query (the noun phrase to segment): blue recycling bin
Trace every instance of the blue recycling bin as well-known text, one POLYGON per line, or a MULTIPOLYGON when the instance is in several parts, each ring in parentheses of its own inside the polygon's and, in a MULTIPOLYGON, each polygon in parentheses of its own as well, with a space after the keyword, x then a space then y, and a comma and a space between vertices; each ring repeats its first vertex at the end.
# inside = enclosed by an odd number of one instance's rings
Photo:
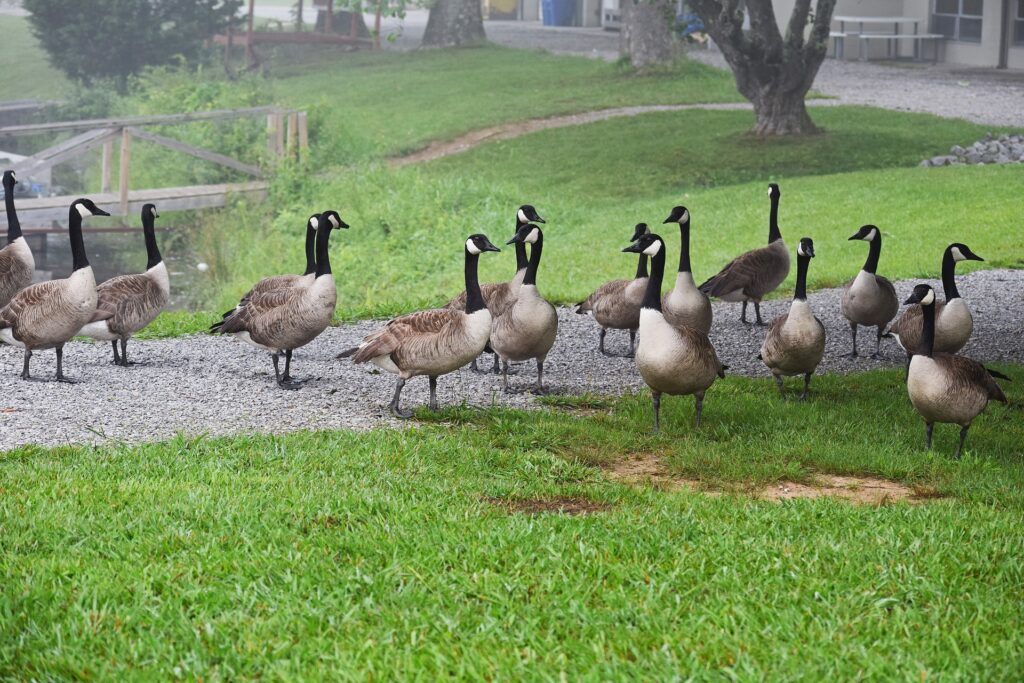
POLYGON ((575 0, 542 0, 541 4, 543 23, 546 26, 573 26, 575 11, 575 0))

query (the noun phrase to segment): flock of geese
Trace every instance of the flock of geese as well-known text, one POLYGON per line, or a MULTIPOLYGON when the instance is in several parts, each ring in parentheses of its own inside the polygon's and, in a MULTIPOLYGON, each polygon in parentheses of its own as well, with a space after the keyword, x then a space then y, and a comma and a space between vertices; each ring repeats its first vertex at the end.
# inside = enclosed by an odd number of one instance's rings
MULTIPOLYGON (((665 240, 640 222, 624 252, 639 255, 635 278, 605 283, 577 307, 578 313, 591 315, 600 326, 599 351, 608 355, 604 345, 607 329, 627 330, 638 371, 652 392, 654 429, 659 431, 661 395, 694 395, 698 427, 706 391, 725 371, 708 336, 713 324, 710 297, 742 304, 741 321, 747 324, 747 304, 754 304, 756 324, 763 325, 759 303, 790 274, 790 255, 778 226, 779 186, 771 183, 768 244, 731 260, 720 272, 697 287, 691 271, 689 210, 677 205, 663 223, 679 225, 680 255, 674 287, 662 295, 666 256, 665 240)), ((523 205, 516 212, 516 231, 507 244, 515 247, 517 268, 511 281, 481 285, 477 277, 480 254, 501 251, 483 234, 471 234, 464 243, 464 291, 441 308, 415 312, 395 318, 337 357, 374 365, 398 377, 389 409, 398 418, 412 415, 399 404, 407 380, 425 374, 429 380, 429 408, 437 410, 437 378, 469 364, 478 372, 477 359, 485 351, 493 354, 492 372, 501 373, 503 389, 509 394, 508 363, 535 360, 538 369, 532 392, 544 393, 544 362, 557 336, 558 312, 537 290, 537 276, 543 249, 542 219, 533 206, 523 205)), ((14 203, 14 172, 3 173, 8 228, 7 246, 0 250, 0 341, 24 349, 23 379, 30 380, 30 360, 35 350, 56 349, 58 382, 74 382, 63 374, 63 346, 77 334, 112 343, 114 364, 128 367, 127 339, 150 323, 169 302, 169 278, 154 236, 155 206, 146 204, 141 214, 148 260, 144 273, 116 277, 97 286, 83 246, 83 218, 108 215, 87 198, 74 200, 68 212, 73 268, 70 277, 32 285, 33 257, 22 235, 14 203)), ((875 357, 883 338, 893 336, 908 354, 906 387, 913 406, 925 421, 927 445, 930 449, 934 422, 960 424, 959 456, 970 425, 991 400, 1007 402, 994 378, 1009 378, 957 353, 967 342, 973 329, 972 314, 956 288, 955 265, 963 260, 982 260, 962 243, 948 245, 940 267, 946 302, 940 303, 930 285, 919 284, 904 303, 910 307, 893 323, 900 306, 892 283, 877 273, 883 235, 875 225, 865 225, 849 239, 869 242, 864 268, 844 288, 840 310, 850 325, 854 358, 858 326, 876 327, 875 357)), ((331 209, 308 218, 305 234, 306 269, 302 274, 263 278, 210 328, 212 333, 234 336, 271 355, 278 387, 294 390, 303 384, 291 375, 292 352, 317 338, 329 326, 337 302, 328 249, 330 231, 350 227, 331 209)), ((759 355, 785 398, 783 377, 804 376, 802 399, 807 397, 811 378, 824 355, 826 330, 808 304, 806 286, 808 267, 815 254, 813 241, 806 236, 798 242, 796 290, 790 309, 769 323, 759 355)))

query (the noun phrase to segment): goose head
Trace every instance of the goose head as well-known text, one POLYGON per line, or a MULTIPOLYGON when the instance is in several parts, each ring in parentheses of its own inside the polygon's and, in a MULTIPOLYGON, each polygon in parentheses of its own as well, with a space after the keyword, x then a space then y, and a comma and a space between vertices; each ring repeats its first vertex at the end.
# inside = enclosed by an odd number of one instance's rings
POLYGON ((681 225, 689 221, 690 217, 688 209, 684 206, 675 206, 671 211, 669 216, 663 222, 663 224, 676 223, 681 225))
POLYGON ((84 218, 90 216, 109 216, 111 214, 99 208, 91 199, 85 198, 79 198, 72 203, 72 207, 78 212, 80 216, 84 218))
POLYGON ((518 244, 534 244, 543 235, 540 229, 537 225, 531 224, 526 224, 519 228, 516 234, 506 243, 507 245, 518 244))
POLYGON ((141 212, 143 218, 152 218, 154 219, 159 217, 155 205, 151 203, 147 203, 143 205, 141 212))
POLYGON ((878 228, 874 225, 869 224, 861 227, 857 233, 848 238, 848 241, 861 240, 870 242, 875 240, 879 236, 880 232, 878 228))
POLYGON ((770 183, 768 186, 768 197, 771 199, 776 199, 780 198, 781 194, 778 184, 774 183, 770 183))
POLYGON ((933 288, 927 284, 917 284, 911 295, 904 303, 905 305, 920 304, 927 306, 935 303, 935 294, 933 288))
POLYGON ((659 235, 651 233, 646 233, 631 245, 621 251, 628 253, 641 253, 652 257, 659 253, 664 247, 664 243, 662 239, 659 235))
POLYGON ((534 223, 538 223, 543 224, 547 222, 544 219, 540 217, 535 208, 531 205, 522 205, 517 212, 517 221, 519 224, 534 223))
POLYGON ((321 214, 318 221, 318 228, 321 226, 326 227, 329 229, 347 229, 351 226, 342 220, 342 219, 338 212, 333 210, 328 210, 321 214))
POLYGON ((3 173, 2 183, 5 190, 9 192, 12 191, 15 186, 17 181, 13 170, 8 170, 3 173))
POLYGON ((813 241, 810 237, 804 237, 800 239, 797 250, 798 256, 809 258, 813 258, 815 257, 813 241))
POLYGON ((307 223, 307 230, 311 229, 314 230, 318 229, 320 218, 320 214, 313 214, 308 218, 307 223))
POLYGON ((635 242, 645 235, 650 234, 650 229, 646 223, 638 223, 635 227, 634 232, 630 240, 631 242, 635 242))
POLYGON ((478 255, 484 252, 500 252, 500 249, 493 245, 485 235, 481 234, 474 234, 469 236, 465 243, 465 249, 468 254, 478 255))
POLYGON ((953 243, 948 246, 947 249, 954 261, 958 262, 968 260, 984 261, 984 259, 976 254, 966 245, 962 243, 953 243))

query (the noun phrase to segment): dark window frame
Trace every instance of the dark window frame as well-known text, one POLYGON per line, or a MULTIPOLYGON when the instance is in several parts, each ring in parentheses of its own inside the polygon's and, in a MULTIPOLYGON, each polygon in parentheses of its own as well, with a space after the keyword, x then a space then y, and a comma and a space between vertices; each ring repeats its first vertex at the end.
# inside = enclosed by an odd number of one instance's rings
MULTIPOLYGON (((947 39, 957 41, 977 44, 982 42, 983 15, 964 14, 964 6, 970 0, 955 0, 957 7, 957 13, 938 12, 938 0, 933 0, 931 20, 933 32, 945 35, 947 39), (964 19, 970 22, 978 22, 978 37, 962 37, 961 23, 964 19), (953 20, 953 32, 945 32, 939 29, 935 19, 953 20)), ((980 0, 982 14, 984 10, 984 0, 980 0)), ((1018 4, 1024 2, 1024 0, 1018 0, 1018 4)))

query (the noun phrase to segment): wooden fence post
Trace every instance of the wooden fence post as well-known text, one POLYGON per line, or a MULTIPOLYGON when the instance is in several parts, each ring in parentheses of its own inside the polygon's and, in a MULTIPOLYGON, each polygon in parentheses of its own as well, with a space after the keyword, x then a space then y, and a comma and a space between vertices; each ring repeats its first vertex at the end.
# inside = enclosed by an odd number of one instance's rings
POLYGON ((300 158, 304 158, 308 153, 309 146, 308 129, 308 119, 307 112, 302 111, 298 113, 297 120, 298 120, 299 152, 300 158))
POLYGON ((275 113, 275 136, 274 143, 276 155, 279 158, 283 158, 285 153, 285 119, 283 113, 275 113))
POLYGON ((112 165, 113 149, 114 143, 112 139, 104 143, 102 148, 101 185, 101 193, 111 193, 112 171, 112 165))
POLYGON ((298 150, 298 112, 291 112, 288 116, 287 151, 289 159, 297 159, 299 155, 298 150))
POLYGON ((127 216, 129 207, 128 197, 130 174, 131 139, 131 131, 127 128, 123 128, 122 133, 120 156, 119 181, 120 215, 127 216))

